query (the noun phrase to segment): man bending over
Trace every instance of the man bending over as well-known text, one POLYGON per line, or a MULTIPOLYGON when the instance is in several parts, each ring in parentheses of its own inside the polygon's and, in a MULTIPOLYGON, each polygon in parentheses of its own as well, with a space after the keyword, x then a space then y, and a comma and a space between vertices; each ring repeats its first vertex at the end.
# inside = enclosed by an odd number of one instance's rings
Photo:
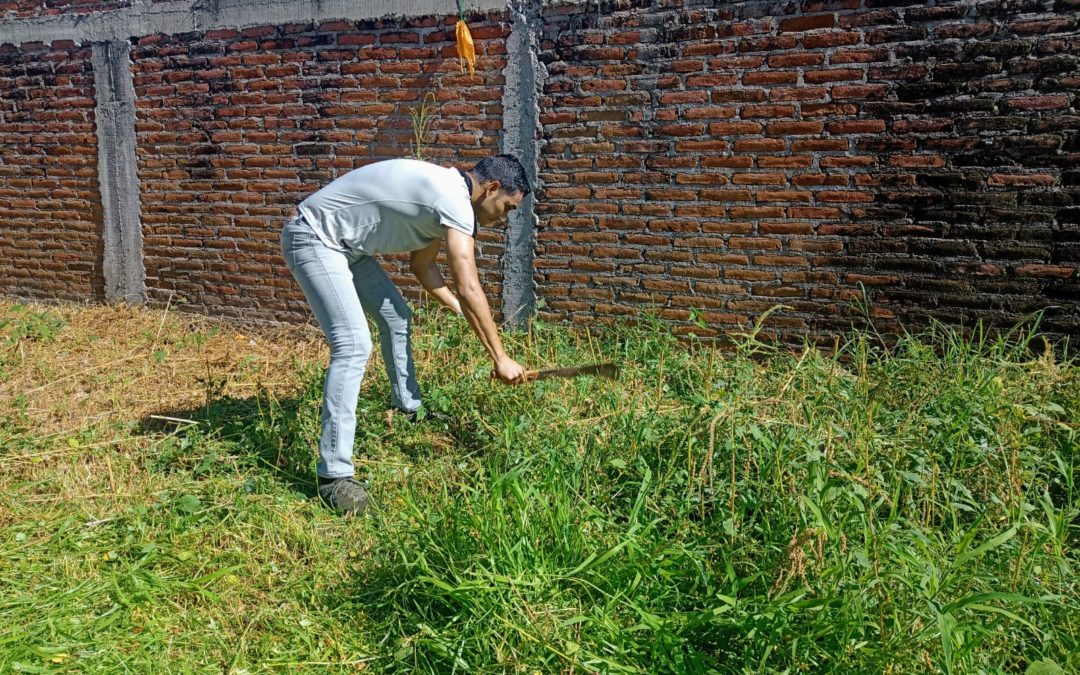
POLYGON ((372 344, 365 313, 378 324, 381 350, 391 386, 392 406, 414 416, 421 405, 410 342, 411 310, 376 258, 374 254, 411 252, 410 269, 424 288, 442 304, 466 318, 493 362, 495 376, 505 384, 523 383, 525 369, 506 354, 477 273, 474 238, 478 226, 492 226, 517 207, 530 190, 523 166, 511 155, 498 155, 483 159, 466 172, 406 158, 381 161, 347 173, 305 199, 298 207, 298 216, 286 222, 281 235, 282 250, 288 268, 298 282, 332 350, 324 385, 319 446, 318 491, 323 501, 342 514, 360 515, 369 503, 365 486, 355 480, 352 456, 359 391, 372 344), (456 283, 457 296, 446 285, 435 260, 445 239, 449 267, 456 283))

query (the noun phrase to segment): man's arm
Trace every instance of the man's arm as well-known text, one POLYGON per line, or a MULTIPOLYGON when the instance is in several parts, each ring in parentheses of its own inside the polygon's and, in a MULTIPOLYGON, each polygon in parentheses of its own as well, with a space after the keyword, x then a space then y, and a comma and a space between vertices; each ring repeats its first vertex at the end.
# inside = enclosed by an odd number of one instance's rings
POLYGON ((447 286, 439 269, 435 262, 443 240, 437 240, 430 245, 411 254, 410 263, 410 270, 416 277, 424 289, 430 293, 442 304, 458 314, 463 314, 459 300, 447 286))
POLYGON ((455 280, 461 307, 464 315, 495 364, 495 373, 504 383, 521 383, 525 381, 525 369, 506 354, 477 273, 473 238, 453 228, 447 228, 447 255, 449 266, 455 280))

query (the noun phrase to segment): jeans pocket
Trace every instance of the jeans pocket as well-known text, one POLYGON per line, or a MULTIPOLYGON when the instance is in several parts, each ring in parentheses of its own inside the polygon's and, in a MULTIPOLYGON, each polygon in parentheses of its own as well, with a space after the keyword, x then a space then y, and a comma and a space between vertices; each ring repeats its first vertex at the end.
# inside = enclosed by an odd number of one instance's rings
POLYGON ((283 255, 290 270, 294 269, 297 263, 298 257, 302 257, 303 251, 311 251, 312 246, 320 243, 315 235, 301 219, 295 219, 287 222, 282 231, 281 242, 283 255))

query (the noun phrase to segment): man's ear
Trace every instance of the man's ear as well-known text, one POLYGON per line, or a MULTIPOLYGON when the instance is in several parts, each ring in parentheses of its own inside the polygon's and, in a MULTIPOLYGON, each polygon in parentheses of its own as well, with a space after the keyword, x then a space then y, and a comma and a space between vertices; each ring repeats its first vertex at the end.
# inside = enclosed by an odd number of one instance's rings
POLYGON ((498 192, 501 188, 501 183, 497 180, 490 180, 485 186, 485 190, 488 197, 494 197, 498 192))

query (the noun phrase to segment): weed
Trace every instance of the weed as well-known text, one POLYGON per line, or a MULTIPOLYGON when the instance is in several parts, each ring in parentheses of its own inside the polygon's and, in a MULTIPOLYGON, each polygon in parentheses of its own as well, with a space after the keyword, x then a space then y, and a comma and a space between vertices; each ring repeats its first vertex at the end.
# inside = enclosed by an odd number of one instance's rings
POLYGON ((419 107, 410 107, 409 111, 413 132, 413 139, 410 144, 412 159, 423 160, 424 147, 429 144, 429 131, 436 109, 436 98, 434 92, 426 92, 419 107))
POLYGON ((62 318, 54 312, 47 310, 34 310, 20 304, 15 304, 7 307, 0 317, 0 382, 7 381, 10 377, 9 370, 23 361, 22 346, 26 341, 46 344, 52 342, 64 325, 62 318))

